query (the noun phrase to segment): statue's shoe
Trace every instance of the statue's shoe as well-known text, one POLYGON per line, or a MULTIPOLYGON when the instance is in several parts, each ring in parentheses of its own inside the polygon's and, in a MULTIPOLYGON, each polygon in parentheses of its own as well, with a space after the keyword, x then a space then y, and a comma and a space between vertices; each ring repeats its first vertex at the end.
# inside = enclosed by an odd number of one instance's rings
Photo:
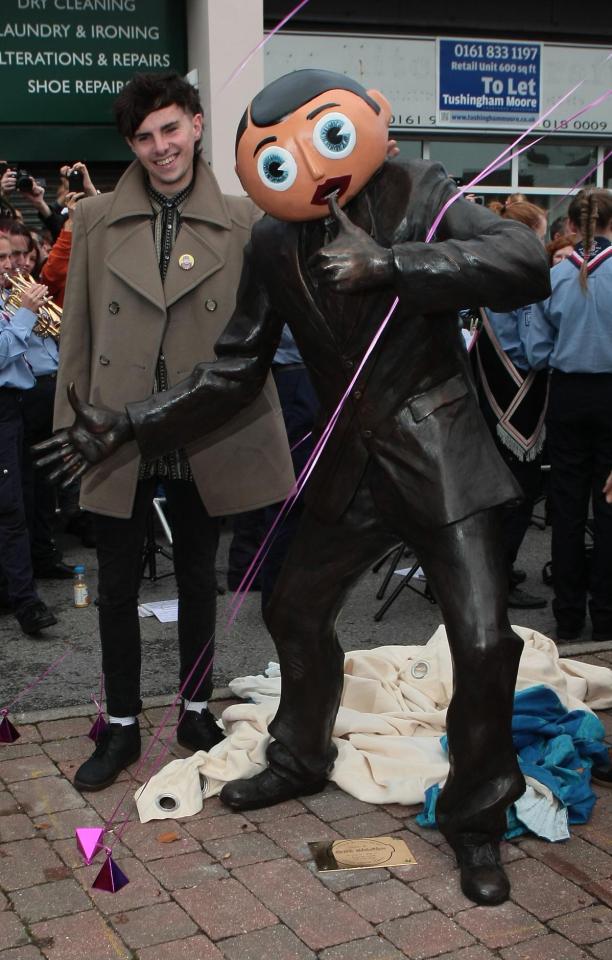
POLYGON ((320 792, 325 787, 326 781, 292 782, 278 775, 272 769, 268 768, 252 778, 232 781, 226 784, 221 791, 220 798, 223 803, 234 810, 248 810, 271 806, 291 799, 314 794, 320 792))
POLYGON ((500 862, 499 844, 488 840, 483 841, 482 836, 468 834, 454 841, 453 845, 460 870, 461 889, 467 898, 480 905, 491 906, 500 904, 508 899, 510 891, 510 882, 500 862))

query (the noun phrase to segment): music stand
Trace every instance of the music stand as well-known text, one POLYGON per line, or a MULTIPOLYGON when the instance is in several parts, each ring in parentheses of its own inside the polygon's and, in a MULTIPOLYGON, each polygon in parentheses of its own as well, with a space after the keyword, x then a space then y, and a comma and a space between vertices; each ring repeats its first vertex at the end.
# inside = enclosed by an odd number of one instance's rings
MULTIPOLYGON (((390 607, 405 588, 409 589, 434 606, 436 602, 427 583, 422 591, 410 583, 420 567, 418 559, 414 558, 415 561, 406 574, 402 576, 400 583, 396 586, 388 598, 374 614, 374 621, 379 622, 390 607)), ((376 595, 377 599, 382 599, 385 593, 392 576, 395 572, 400 561, 406 552, 411 552, 405 543, 401 543, 378 562, 373 569, 373 572, 377 572, 386 559, 390 558, 390 563, 382 583, 376 595)))
POLYGON ((155 497, 148 515, 146 529, 141 578, 146 576, 152 582, 174 575, 174 568, 168 572, 161 574, 157 574, 157 558, 159 554, 169 560, 173 561, 172 548, 172 533, 162 507, 166 502, 165 497, 155 497), (160 522, 164 535, 168 542, 168 548, 164 548, 156 539, 155 520, 156 516, 160 522), (144 573, 148 568, 148 574, 144 573))

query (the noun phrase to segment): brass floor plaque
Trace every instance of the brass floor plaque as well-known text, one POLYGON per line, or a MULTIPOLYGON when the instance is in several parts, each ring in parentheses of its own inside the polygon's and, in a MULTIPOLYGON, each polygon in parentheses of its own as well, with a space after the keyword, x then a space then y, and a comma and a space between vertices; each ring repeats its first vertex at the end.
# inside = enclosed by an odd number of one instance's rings
POLYGON ((309 842, 309 846, 316 866, 319 871, 333 871, 398 866, 417 863, 406 843, 397 837, 384 836, 382 837, 309 842))

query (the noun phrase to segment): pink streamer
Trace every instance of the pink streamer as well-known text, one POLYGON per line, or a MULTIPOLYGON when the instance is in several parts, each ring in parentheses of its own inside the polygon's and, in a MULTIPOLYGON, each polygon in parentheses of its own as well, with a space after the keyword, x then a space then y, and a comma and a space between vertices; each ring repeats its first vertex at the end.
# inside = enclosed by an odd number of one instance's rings
POLYGON ((270 548, 273 535, 279 523, 290 510, 303 489, 316 465, 345 404, 369 357, 379 341, 399 302, 396 296, 389 311, 379 327, 347 388, 299 476, 293 489, 279 511, 274 521, 239 585, 232 605, 226 627, 233 624, 244 602, 244 599, 270 548))
POLYGON ((310 1, 308 0, 301 0, 273 29, 270 33, 263 37, 261 41, 251 50, 247 56, 230 75, 221 87, 219 92, 223 91, 244 69, 256 53, 265 46, 270 39, 296 14, 310 1))
MULTIPOLYGON (((269 551, 275 530, 281 521, 290 511, 313 471, 351 391, 371 353, 382 335, 399 302, 396 297, 389 312, 380 326, 348 387, 296 482, 295 486, 283 504, 238 587, 226 626, 227 629, 233 624, 244 602, 245 597, 269 551)), ((427 234, 425 242, 431 242, 444 215, 451 205, 474 186, 481 182, 487 175, 541 141, 547 135, 544 134, 514 152, 514 148, 537 126, 584 83, 583 79, 557 101, 511 144, 506 148, 468 184, 458 189, 443 206, 433 222, 427 234)), ((602 102, 612 91, 606 92, 568 118, 567 123, 602 102)), ((606 59, 612 58, 612 52, 606 59)))
POLYGON ((581 177, 573 185, 550 209, 549 214, 553 212, 557 207, 581 185, 602 165, 603 165, 612 154, 612 149, 604 155, 602 159, 593 166, 581 177))
POLYGON ((69 653, 74 651, 74 648, 71 646, 66 649, 64 653, 49 665, 42 674, 23 689, 3 710, 7 712, 27 693, 33 689, 55 670, 58 665, 64 660, 69 653))
MULTIPOLYGON (((168 717, 177 704, 195 673, 214 638, 214 633, 203 647, 187 677, 179 689, 174 699, 164 714, 161 721, 140 761, 132 779, 137 779, 152 749, 160 739, 168 717)), ((169 749, 168 742, 179 727, 182 717, 172 729, 157 764, 148 777, 146 783, 153 776, 169 749)), ((106 828, 110 828, 127 795, 131 789, 129 785, 125 792, 109 817, 105 822, 106 828)), ((204 670, 200 678, 200 683, 204 680, 212 668, 212 660, 204 670)), ((115 831, 115 836, 118 840, 127 822, 127 818, 119 828, 119 832, 115 831)))
MULTIPOLYGON (((489 174, 528 148, 524 147, 519 151, 506 156, 516 146, 537 126, 545 119, 562 103, 578 89, 585 81, 583 79, 558 100, 512 143, 503 151, 468 184, 459 188, 442 207, 431 226, 426 238, 426 242, 430 242, 446 212, 457 199, 483 180, 489 174)), ((608 90, 562 122, 568 123, 597 106, 612 94, 612 90, 608 90)), ((545 137, 546 133, 528 145, 531 147, 545 137)), ((606 59, 610 59, 611 53, 606 59)))
POLYGON ((312 435, 312 431, 308 433, 298 441, 291 447, 290 448, 290 452, 294 451, 300 446, 312 435))

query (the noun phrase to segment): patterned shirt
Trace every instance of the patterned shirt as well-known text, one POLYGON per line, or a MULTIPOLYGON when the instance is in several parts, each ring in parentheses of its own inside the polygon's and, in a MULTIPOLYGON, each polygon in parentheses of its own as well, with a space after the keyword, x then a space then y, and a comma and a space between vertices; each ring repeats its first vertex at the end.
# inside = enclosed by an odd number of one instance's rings
MULTIPOLYGON (((158 192, 147 181, 147 189, 153 213, 152 222, 153 235, 162 284, 165 279, 175 241, 181 226, 181 211, 192 190, 193 179, 190 184, 172 197, 168 197, 158 192)), ((184 449, 178 449, 153 461, 142 461, 139 472, 139 480, 155 477, 193 481, 193 475, 184 449)), ((165 358, 161 350, 156 367, 153 393, 165 391, 169 385, 165 358)))

